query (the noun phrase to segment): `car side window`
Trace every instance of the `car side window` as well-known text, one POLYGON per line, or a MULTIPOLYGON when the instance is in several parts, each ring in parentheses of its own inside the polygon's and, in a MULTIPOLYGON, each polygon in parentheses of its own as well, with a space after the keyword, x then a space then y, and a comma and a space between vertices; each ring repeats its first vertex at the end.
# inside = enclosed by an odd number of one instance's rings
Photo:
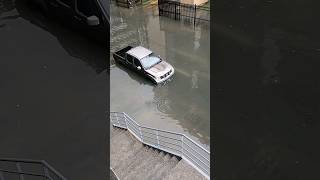
POLYGON ((84 15, 88 17, 94 15, 98 16, 99 8, 98 10, 97 6, 93 0, 76 0, 77 4, 76 6, 77 10, 83 14, 84 15))
POLYGON ((141 64, 140 61, 136 58, 134 58, 134 64, 136 67, 140 66, 141 68, 141 64))
POLYGON ((131 64, 133 64, 133 57, 131 55, 127 54, 127 62, 131 64))

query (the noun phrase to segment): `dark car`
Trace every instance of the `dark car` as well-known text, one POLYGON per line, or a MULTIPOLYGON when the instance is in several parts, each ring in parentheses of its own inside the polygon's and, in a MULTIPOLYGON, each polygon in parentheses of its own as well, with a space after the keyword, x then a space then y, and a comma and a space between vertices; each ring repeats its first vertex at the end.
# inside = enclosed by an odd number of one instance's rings
POLYGON ((79 31, 84 32, 90 37, 101 42, 106 43, 110 43, 107 41, 110 24, 109 21, 109 0, 34 0, 41 8, 47 16, 56 18, 68 25, 69 25, 79 31))

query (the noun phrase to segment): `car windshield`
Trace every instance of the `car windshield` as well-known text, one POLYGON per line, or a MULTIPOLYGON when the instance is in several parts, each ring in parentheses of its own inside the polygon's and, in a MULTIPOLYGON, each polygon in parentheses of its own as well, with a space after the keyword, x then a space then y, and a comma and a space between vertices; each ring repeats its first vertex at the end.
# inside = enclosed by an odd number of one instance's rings
POLYGON ((151 54, 145 57, 140 60, 142 65, 145 70, 146 68, 146 70, 159 63, 160 61, 161 63, 161 59, 153 53, 151 53, 151 54))

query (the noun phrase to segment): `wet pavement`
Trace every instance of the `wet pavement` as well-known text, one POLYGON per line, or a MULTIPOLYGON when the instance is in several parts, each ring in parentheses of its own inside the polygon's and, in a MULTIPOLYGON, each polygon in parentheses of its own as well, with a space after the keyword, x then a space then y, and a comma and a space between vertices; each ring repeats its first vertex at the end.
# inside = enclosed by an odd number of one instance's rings
POLYGON ((92 179, 105 179, 109 168, 106 161, 108 148, 107 141, 108 126, 105 118, 106 104, 108 91, 107 82, 107 70, 106 65, 108 54, 107 47, 102 47, 67 28, 51 20, 46 19, 38 10, 20 1, 7 1, 0 1, 0 110, 0 157, 23 158, 45 160, 69 179, 85 180, 92 179))
POLYGON ((111 90, 110 101, 110 107, 111 111, 118 111, 125 112, 143 125, 157 128, 185 133, 188 136, 206 146, 210 145, 210 54, 210 43, 209 22, 199 22, 195 28, 192 22, 178 21, 165 17, 158 17, 157 7, 147 6, 142 7, 140 6, 130 9, 118 7, 113 4, 111 6, 111 53, 116 51, 129 45, 135 46, 140 45, 150 49, 167 61, 175 68, 175 74, 168 82, 156 86, 146 79, 118 64, 114 64, 114 59, 110 57, 111 64, 110 71, 110 86, 111 90))
POLYGON ((212 102, 214 123, 213 134, 216 158, 216 173, 217 179, 289 179, 293 180, 310 179, 320 179, 318 171, 320 167, 320 150, 317 140, 319 136, 319 99, 320 55, 319 50, 320 46, 319 25, 312 17, 318 17, 319 13, 316 7, 320 7, 318 3, 307 1, 302 2, 281 0, 277 1, 253 1, 247 0, 239 1, 225 0, 215 6, 214 31, 213 43, 214 57, 212 73, 214 85, 212 102))

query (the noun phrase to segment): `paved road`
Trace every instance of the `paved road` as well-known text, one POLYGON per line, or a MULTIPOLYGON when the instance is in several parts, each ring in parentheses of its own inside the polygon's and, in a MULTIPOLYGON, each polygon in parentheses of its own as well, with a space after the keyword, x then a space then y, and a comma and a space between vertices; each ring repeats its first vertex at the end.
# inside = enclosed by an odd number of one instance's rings
POLYGON ((92 179, 107 179, 106 174, 109 168, 106 161, 107 151, 108 128, 105 115, 108 90, 107 83, 106 63, 108 58, 107 47, 101 47, 54 22, 46 20, 43 16, 33 9, 20 1, 15 4, 10 1, 3 1, 0 7, 0 117, 0 157, 6 157, 36 159, 44 159, 69 179, 85 180, 92 179))

